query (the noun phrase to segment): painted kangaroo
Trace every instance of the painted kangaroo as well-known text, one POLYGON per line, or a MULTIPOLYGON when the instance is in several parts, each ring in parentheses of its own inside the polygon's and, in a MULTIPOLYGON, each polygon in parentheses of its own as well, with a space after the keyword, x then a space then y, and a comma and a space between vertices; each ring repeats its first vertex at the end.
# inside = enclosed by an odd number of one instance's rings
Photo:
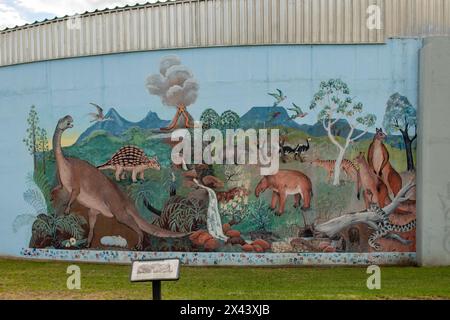
POLYGON ((382 178, 383 182, 387 185, 395 196, 396 196, 402 187, 402 181, 401 177, 398 172, 394 169, 390 163, 389 158, 389 153, 386 147, 383 142, 387 136, 380 127, 380 129, 376 128, 376 133, 372 142, 369 148, 368 155, 368 161, 369 165, 372 169, 378 176, 382 178))
POLYGON ((387 204, 391 202, 389 195, 388 189, 386 185, 381 178, 377 176, 369 165, 365 158, 364 153, 360 153, 355 159, 359 166, 359 172, 361 184, 363 191, 364 198, 367 211, 371 206, 371 204, 377 204, 381 209, 387 204))
POLYGON ((54 194, 61 189, 65 189, 70 195, 70 199, 65 210, 65 214, 70 213, 72 204, 76 201, 85 207, 89 209, 89 224, 88 247, 90 246, 96 221, 98 215, 103 215, 109 218, 115 218, 121 223, 127 226, 133 230, 138 234, 138 240, 137 249, 142 249, 143 236, 143 231, 151 235, 159 237, 182 237, 188 235, 185 233, 178 233, 162 229, 149 223, 140 216, 131 200, 121 191, 117 185, 110 180, 96 168, 87 162, 76 158, 66 158, 62 152, 61 143, 61 138, 64 131, 73 127, 73 120, 71 116, 66 116, 58 121, 53 138, 53 148, 56 161, 57 173, 59 184, 51 193, 54 194))
POLYGON ((275 210, 279 201, 278 215, 282 215, 284 213, 287 196, 294 195, 295 202, 294 207, 296 208, 300 206, 300 200, 303 199, 303 203, 302 210, 306 210, 310 208, 312 195, 312 184, 310 179, 304 174, 298 171, 292 170, 280 170, 276 175, 266 176, 260 181, 255 190, 256 197, 259 197, 265 190, 270 189, 273 191, 271 204, 271 208, 275 210))

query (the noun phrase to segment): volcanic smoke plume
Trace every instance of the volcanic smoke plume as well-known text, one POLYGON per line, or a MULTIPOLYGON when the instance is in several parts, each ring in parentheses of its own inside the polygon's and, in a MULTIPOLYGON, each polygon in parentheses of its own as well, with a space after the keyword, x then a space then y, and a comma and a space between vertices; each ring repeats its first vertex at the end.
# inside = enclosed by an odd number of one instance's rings
POLYGON ((170 55, 163 58, 160 63, 160 73, 152 75, 147 78, 146 85, 149 92, 154 95, 160 96, 164 105, 179 107, 186 107, 194 103, 197 99, 199 87, 198 83, 189 69, 182 65, 179 57, 174 55, 170 55))

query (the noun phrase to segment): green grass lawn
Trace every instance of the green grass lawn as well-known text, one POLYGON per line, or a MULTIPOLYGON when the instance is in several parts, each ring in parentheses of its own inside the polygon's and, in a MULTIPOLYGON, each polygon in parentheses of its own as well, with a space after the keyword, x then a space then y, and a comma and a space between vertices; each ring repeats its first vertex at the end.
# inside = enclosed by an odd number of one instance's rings
MULTIPOLYGON (((382 267, 381 272, 382 290, 368 290, 366 286, 367 275, 366 268, 341 268, 262 268, 216 267, 183 267, 179 282, 166 282, 162 284, 163 299, 341 299, 450 299, 450 267, 434 268, 399 267, 382 267)), ((0 259, 0 299, 149 299, 151 294, 151 283, 129 283, 130 266, 76 263, 81 269, 81 290, 68 290, 66 286, 67 277, 66 270, 71 263, 61 262, 46 262, 0 259)))

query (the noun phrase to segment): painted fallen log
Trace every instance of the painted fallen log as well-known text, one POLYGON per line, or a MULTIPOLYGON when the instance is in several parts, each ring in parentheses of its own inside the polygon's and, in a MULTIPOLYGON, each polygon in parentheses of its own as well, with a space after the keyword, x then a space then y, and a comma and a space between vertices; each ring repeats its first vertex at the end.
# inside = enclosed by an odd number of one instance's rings
POLYGON ((379 208, 375 207, 371 210, 353 213, 348 213, 324 223, 315 226, 315 232, 326 234, 328 237, 332 237, 339 233, 342 230, 354 224, 363 223, 369 225, 372 229, 377 230, 379 229, 378 224, 390 216, 397 208, 401 203, 409 199, 409 193, 415 188, 415 184, 412 179, 408 184, 403 187, 391 203, 383 208, 379 208))

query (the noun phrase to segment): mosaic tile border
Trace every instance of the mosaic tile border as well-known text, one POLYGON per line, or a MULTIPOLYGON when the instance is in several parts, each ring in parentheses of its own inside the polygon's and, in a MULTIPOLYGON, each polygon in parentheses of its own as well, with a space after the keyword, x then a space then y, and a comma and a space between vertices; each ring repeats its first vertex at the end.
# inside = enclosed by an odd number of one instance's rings
POLYGON ((70 250, 38 249, 23 248, 20 252, 20 256, 24 258, 35 259, 53 260, 76 261, 108 263, 118 263, 123 264, 129 263, 133 260, 173 258, 179 258, 183 264, 194 266, 212 266, 216 265, 225 266, 280 266, 284 265, 301 266, 320 266, 329 265, 338 266, 369 265, 373 264, 382 265, 416 265, 416 253, 399 253, 395 252, 383 253, 267 253, 263 254, 253 253, 208 253, 204 252, 198 253, 186 252, 150 252, 120 251, 70 250))

